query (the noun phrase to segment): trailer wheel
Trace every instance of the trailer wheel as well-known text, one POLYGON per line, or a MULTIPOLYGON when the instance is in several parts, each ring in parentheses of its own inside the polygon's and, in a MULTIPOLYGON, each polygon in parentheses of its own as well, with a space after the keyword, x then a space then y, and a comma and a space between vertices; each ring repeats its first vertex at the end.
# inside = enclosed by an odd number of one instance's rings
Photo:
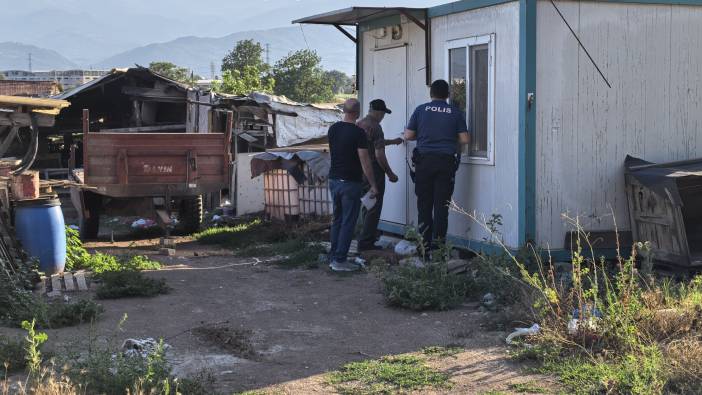
POLYGON ((180 204, 180 226, 183 231, 188 234, 194 233, 198 231, 203 221, 203 198, 201 194, 195 197, 183 198, 180 204))
POLYGON ((84 208, 88 215, 82 214, 80 216, 80 236, 82 240, 92 240, 97 239, 99 230, 99 222, 102 205, 102 200, 100 195, 89 192, 85 192, 83 196, 85 208, 84 208))

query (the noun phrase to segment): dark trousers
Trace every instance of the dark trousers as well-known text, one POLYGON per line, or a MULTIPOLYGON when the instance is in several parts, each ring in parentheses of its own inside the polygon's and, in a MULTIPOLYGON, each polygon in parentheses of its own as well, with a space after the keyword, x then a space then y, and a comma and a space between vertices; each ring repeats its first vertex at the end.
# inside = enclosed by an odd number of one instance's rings
POLYGON ((361 202, 362 192, 362 183, 357 182, 329 179, 329 187, 333 203, 333 220, 331 230, 331 243, 330 256, 331 260, 341 263, 346 261, 351 242, 353 238, 356 224, 358 219, 361 202))
POLYGON ((423 155, 416 165, 415 192, 417 197, 418 217, 419 230, 422 235, 425 245, 429 248, 434 247, 432 241, 445 241, 448 224, 448 207, 454 190, 456 167, 455 157, 448 155, 423 155))
MULTIPOLYGON (((375 162, 373 168, 378 193, 376 205, 369 210, 362 206, 362 211, 363 225, 361 234, 359 237, 359 249, 364 249, 371 248, 377 240, 378 226, 380 219, 383 204, 383 200, 385 189, 385 173, 375 162)), ((366 181, 364 185, 364 192, 370 191, 370 184, 366 181)))

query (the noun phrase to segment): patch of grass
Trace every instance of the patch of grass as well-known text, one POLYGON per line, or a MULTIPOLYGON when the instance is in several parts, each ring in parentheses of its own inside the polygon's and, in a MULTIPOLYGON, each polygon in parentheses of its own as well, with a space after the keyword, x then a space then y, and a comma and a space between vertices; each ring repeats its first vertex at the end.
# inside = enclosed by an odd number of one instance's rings
POLYGON ((47 309, 45 317, 42 321, 38 321, 39 326, 45 328, 59 328, 77 325, 94 321, 98 319, 100 315, 104 312, 104 308, 99 304, 91 300, 79 300, 79 301, 68 303, 54 303, 47 305, 47 309))
POLYGON ((447 357, 451 357, 456 355, 464 351, 464 348, 460 346, 448 345, 450 346, 431 346, 425 347, 421 350, 424 355, 435 357, 441 357, 439 358, 447 357))
POLYGON ((341 394, 388 394, 430 388, 451 388, 448 374, 437 371, 427 366, 423 358, 409 355, 383 357, 377 360, 370 360, 350 363, 344 366, 340 371, 332 373, 329 377, 329 381, 341 394))
POLYGON ((465 299, 468 289, 468 285, 464 277, 449 273, 446 264, 442 262, 428 263, 422 268, 403 266, 386 272, 382 278, 385 297, 389 305, 407 308, 414 310, 447 310, 460 305, 465 299))
POLYGON ((25 355, 25 347, 23 342, 7 338, 3 336, 4 337, 0 337, 0 364, 4 364, 8 373, 10 373, 22 370, 27 366, 27 361, 25 355))
POLYGON ((159 263, 151 260, 144 256, 137 255, 118 258, 114 256, 100 253, 91 254, 84 248, 79 236, 78 232, 66 226, 67 247, 66 270, 72 270, 83 269, 91 271, 95 273, 101 273, 109 271, 134 270, 158 270, 161 266, 159 263))
POLYGON ((291 229, 276 225, 270 222, 265 222, 259 219, 256 219, 249 222, 238 224, 233 226, 215 227, 206 229, 193 235, 196 240, 202 244, 215 245, 220 245, 224 247, 234 249, 249 248, 256 245, 283 241, 289 238, 291 229))
POLYGON ((282 258, 275 263, 283 267, 293 268, 300 267, 313 268, 318 267, 318 256, 326 251, 320 245, 307 242, 301 239, 292 239, 284 241, 271 244, 253 245, 240 250, 237 255, 248 257, 259 257, 282 256, 282 258))
POLYGON ((102 281, 96 292, 97 299, 110 299, 134 297, 151 297, 170 292, 170 288, 166 283, 164 279, 154 279, 144 276, 140 271, 107 271, 96 276, 97 280, 102 281))
POLYGON ((517 393, 541 394, 548 393, 548 390, 540 386, 534 381, 519 383, 514 383, 509 385, 509 389, 517 393))

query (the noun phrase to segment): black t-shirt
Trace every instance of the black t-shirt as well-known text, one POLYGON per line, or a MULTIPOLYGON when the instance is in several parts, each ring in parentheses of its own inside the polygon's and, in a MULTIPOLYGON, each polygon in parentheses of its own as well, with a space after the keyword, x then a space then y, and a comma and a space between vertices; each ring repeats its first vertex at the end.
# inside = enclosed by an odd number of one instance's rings
POLYGON ((331 166, 328 178, 349 181, 362 182, 363 173, 357 149, 367 149, 367 138, 364 130, 356 125, 348 122, 338 122, 329 127, 328 136, 331 158, 331 166))

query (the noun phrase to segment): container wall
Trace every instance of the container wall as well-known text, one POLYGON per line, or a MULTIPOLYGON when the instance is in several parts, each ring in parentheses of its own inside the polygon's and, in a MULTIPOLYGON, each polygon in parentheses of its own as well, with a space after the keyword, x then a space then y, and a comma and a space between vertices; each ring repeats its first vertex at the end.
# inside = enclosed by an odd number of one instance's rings
POLYGON ((564 212, 571 217, 579 216, 581 224, 588 230, 613 230, 616 223, 619 230, 630 230, 623 165, 627 153, 654 162, 680 160, 702 156, 702 7, 595 2, 557 1, 557 5, 612 85, 609 89, 549 1, 539 1, 537 21, 537 83, 536 206, 537 240, 542 245, 561 249, 568 226, 561 217, 564 212))
MULTIPOLYGON (((453 14, 432 19, 432 79, 447 79, 445 62, 448 41, 495 34, 494 136, 494 165, 463 163, 457 173, 454 199, 459 206, 481 219, 488 219, 493 214, 501 214, 503 224, 499 230, 508 246, 517 247, 518 239, 518 97, 519 75, 519 2, 514 2, 453 14)), ((482 240, 488 237, 483 227, 461 214, 451 213, 449 221, 449 233, 460 238, 475 240, 482 240)), ((424 100, 428 101, 426 89, 422 89, 424 100)))

